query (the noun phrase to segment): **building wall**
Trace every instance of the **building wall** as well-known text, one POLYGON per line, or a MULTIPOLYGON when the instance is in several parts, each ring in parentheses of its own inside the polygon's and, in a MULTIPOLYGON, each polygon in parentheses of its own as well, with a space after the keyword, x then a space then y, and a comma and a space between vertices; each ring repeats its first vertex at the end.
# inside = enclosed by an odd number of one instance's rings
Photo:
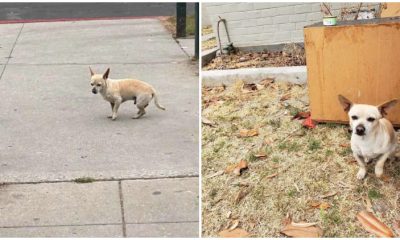
MULTIPOLYGON (((203 8, 205 8, 209 19, 216 34, 217 30, 217 23, 219 16, 226 19, 230 37, 236 47, 258 46, 297 42, 303 42, 303 27, 321 21, 323 16, 321 12, 320 3, 271 3, 247 3, 203 3, 203 8)), ((356 6, 358 3, 331 3, 334 14, 339 14, 339 9, 346 6, 356 6)), ((226 42, 225 29, 220 27, 221 38, 222 42, 226 42)), ((378 6, 373 3, 368 3, 369 7, 373 5, 378 6)))

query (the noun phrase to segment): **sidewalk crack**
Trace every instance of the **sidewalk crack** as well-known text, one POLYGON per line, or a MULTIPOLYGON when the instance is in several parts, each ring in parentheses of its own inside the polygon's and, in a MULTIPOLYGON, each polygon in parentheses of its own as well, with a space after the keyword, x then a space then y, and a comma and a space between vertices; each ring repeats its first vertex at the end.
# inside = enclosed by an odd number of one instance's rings
POLYGON ((4 73, 9 62, 12 57, 12 54, 19 38, 24 27, 24 24, 22 24, 22 25, 17 36, 9 54, 7 58, 7 59, 6 63, 5 63, 1 73, 0 76, 0 80, 1 80, 4 73))
POLYGON ((126 226, 124 210, 124 204, 123 197, 122 186, 121 181, 118 181, 119 191, 120 205, 121 209, 122 225, 122 229, 123 237, 127 237, 126 232, 126 226))

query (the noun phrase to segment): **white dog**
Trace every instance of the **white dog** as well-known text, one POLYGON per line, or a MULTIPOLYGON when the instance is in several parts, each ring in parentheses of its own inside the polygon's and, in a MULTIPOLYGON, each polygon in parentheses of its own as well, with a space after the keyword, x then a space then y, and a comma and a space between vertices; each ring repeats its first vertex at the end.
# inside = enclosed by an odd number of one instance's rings
POLYGON ((383 169, 385 162, 389 157, 393 156, 397 146, 397 140, 395 131, 392 125, 388 120, 384 118, 388 109, 393 107, 398 101, 397 99, 392 100, 377 106, 362 104, 354 104, 349 100, 341 95, 338 95, 339 101, 348 114, 352 131, 351 142, 351 147, 354 156, 358 163, 360 168, 357 174, 357 179, 363 179, 367 173, 366 164, 367 163, 374 159, 378 159, 375 168, 375 173, 377 177, 381 177, 383 174, 383 169))

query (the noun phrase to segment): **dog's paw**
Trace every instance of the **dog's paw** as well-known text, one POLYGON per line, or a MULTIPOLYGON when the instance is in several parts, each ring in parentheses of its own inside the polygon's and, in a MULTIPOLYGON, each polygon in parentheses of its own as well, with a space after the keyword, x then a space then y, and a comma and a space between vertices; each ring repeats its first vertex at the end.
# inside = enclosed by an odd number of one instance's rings
POLYGON ((357 179, 362 180, 365 176, 366 174, 366 170, 364 169, 360 169, 357 174, 357 179))
POLYGON ((375 173, 376 177, 381 178, 383 175, 383 168, 375 168, 375 173))

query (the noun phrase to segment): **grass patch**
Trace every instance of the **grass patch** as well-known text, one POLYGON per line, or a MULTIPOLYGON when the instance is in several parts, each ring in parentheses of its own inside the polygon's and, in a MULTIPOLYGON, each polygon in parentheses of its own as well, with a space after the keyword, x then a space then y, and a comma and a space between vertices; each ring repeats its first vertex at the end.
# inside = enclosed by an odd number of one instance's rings
POLYGON ((244 159, 248 161, 249 167, 241 176, 225 174, 202 180, 202 234, 206 237, 218 237, 218 232, 234 219, 227 219, 227 213, 231 212, 232 218, 240 220, 240 227, 251 233, 255 237, 281 237, 282 221, 288 213, 294 221, 316 222, 324 231, 324 237, 370 237, 371 235, 362 228, 356 218, 357 213, 365 208, 360 196, 366 196, 376 201, 371 201, 373 209, 382 221, 389 224, 398 218, 400 210, 394 199, 398 199, 400 161, 391 161, 385 164, 385 174, 391 177, 389 181, 384 183, 373 175, 373 166, 368 165, 369 175, 362 182, 356 179, 358 165, 354 161, 350 147, 343 144, 350 144, 347 126, 339 124, 319 124, 313 129, 302 128, 300 120, 292 120, 292 115, 299 110, 309 112, 309 104, 303 101, 308 89, 304 86, 292 85, 285 83, 275 83, 264 89, 244 94, 241 90, 240 82, 226 88, 203 89, 202 96, 202 115, 216 124, 212 126, 202 125, 202 172, 204 176, 210 175, 244 159), (238 205, 233 202, 239 191, 238 184, 245 184, 249 190, 249 194, 244 197, 238 205), (257 128, 259 134, 253 137, 237 138, 239 130, 244 128, 250 129, 257 128), (332 206, 325 210, 310 208, 308 202, 311 200, 327 202, 332 206), (281 104, 280 99, 285 94, 290 94, 290 107, 281 104), (266 158, 256 158, 255 155, 262 152, 266 154, 266 158), (320 197, 336 191, 334 196, 324 198, 320 197))
POLYGON ((382 198, 382 194, 378 191, 375 189, 370 189, 368 192, 368 197, 371 199, 377 199, 382 198))
MULTIPOLYGON (((195 16, 193 15, 188 15, 186 18, 186 35, 189 36, 195 35, 195 16)), ((176 17, 174 16, 172 16, 168 18, 168 20, 169 24, 175 28, 174 32, 174 36, 176 36, 176 17)))

